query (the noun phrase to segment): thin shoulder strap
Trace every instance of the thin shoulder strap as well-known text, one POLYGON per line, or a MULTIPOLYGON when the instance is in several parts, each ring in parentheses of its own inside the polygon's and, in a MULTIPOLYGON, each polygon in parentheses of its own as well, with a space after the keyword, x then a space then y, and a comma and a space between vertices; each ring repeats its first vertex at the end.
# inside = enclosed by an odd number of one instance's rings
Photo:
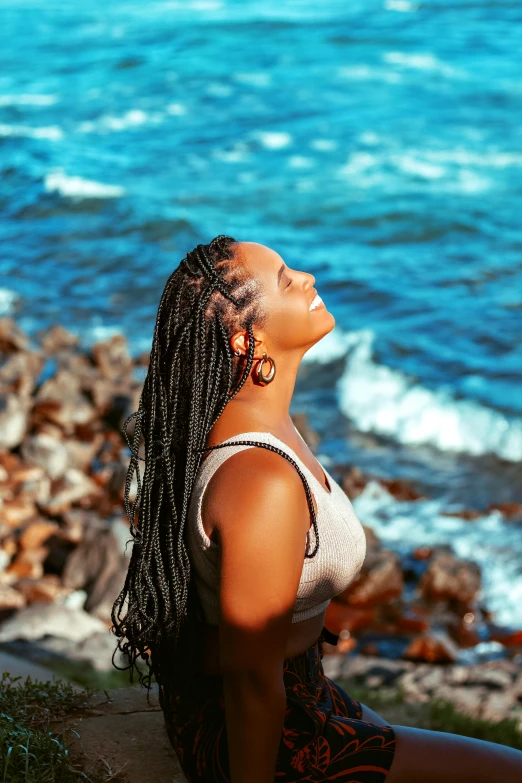
POLYGON ((231 443, 222 443, 201 449, 195 451, 200 452, 209 451, 233 445, 242 445, 257 446, 265 448, 279 454, 287 459, 296 469, 302 481, 305 491, 308 505, 316 538, 316 546, 311 554, 305 553, 305 558, 310 558, 314 557, 318 550, 319 544, 319 535, 315 511, 313 504, 311 492, 306 478, 296 462, 290 455, 278 447, 271 444, 259 441, 247 440, 236 440, 231 443))

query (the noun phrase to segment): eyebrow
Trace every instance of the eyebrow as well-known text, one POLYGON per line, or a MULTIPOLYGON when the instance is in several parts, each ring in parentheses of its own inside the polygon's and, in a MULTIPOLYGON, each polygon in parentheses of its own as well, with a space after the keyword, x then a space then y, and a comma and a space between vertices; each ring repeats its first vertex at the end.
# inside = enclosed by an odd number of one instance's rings
POLYGON ((283 263, 279 269, 278 271, 277 278, 277 285, 279 288, 280 281, 283 271, 285 267, 285 263, 283 261, 283 263))

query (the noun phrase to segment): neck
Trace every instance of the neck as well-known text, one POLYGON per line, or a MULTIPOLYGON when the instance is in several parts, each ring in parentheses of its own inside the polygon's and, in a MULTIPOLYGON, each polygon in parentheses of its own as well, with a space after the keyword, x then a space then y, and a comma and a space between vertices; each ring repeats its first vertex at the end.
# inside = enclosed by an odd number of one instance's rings
MULTIPOLYGON (((229 426, 233 429, 240 428, 246 431, 255 429, 277 432, 293 432, 293 425, 290 415, 290 407, 295 385, 298 370, 302 356, 293 357, 286 355, 284 359, 276 360, 276 373, 273 381, 264 386, 258 384, 254 379, 254 374, 259 360, 254 359, 252 372, 240 392, 235 396, 225 408, 220 418, 225 426, 229 426)), ((270 362, 264 362, 263 369, 265 376, 269 372, 271 367, 270 362)))

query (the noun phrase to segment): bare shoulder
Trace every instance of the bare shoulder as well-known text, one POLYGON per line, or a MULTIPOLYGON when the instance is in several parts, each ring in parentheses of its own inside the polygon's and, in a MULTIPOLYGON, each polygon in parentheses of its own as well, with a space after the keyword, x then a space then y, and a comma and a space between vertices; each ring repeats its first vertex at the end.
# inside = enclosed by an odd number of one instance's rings
POLYGON ((289 517, 295 515, 302 518, 304 533, 308 529, 306 496, 303 483, 295 467, 284 456, 262 447, 251 447, 235 453, 226 459, 213 474, 209 481, 205 492, 202 511, 211 526, 219 529, 234 516, 231 512, 239 512, 243 509, 251 508, 253 503, 275 509, 279 508, 284 508, 289 517))

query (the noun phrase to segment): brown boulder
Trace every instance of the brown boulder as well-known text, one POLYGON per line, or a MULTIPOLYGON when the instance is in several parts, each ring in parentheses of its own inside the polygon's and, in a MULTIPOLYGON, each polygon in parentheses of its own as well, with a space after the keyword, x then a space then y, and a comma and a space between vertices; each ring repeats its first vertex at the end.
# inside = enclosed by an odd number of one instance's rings
POLYGON ((128 349, 126 338, 122 335, 116 335, 106 340, 95 343, 92 347, 92 355, 94 362, 104 377, 113 379, 127 376, 132 372, 133 364, 128 349))
POLYGON ((11 354, 20 351, 27 351, 30 347, 30 341, 26 334, 18 327, 13 319, 6 317, 0 318, 0 353, 11 354))
POLYGON ((47 354, 54 355, 60 352, 70 350, 78 345, 79 341, 78 335, 72 333, 59 324, 56 324, 46 330, 40 331, 37 335, 41 345, 47 354))
POLYGON ((33 419, 37 422, 41 420, 48 420, 60 426, 62 430, 68 434, 74 434, 76 426, 89 424, 95 421, 97 415, 94 407, 82 392, 79 378, 70 372, 64 370, 59 372, 54 377, 49 379, 41 386, 36 395, 33 411, 33 419))
POLYGON ((402 595, 404 585, 404 581, 399 557, 393 551, 382 549, 376 549, 368 552, 359 576, 337 597, 338 601, 351 605, 374 606, 394 599, 402 595))
POLYGON ((454 663, 458 657, 458 648, 446 633, 439 631, 433 631, 413 639, 403 653, 403 657, 408 660, 412 660, 439 663, 454 663))
POLYGON ((26 398, 12 394, 0 393, 0 449, 10 450, 17 447, 23 440, 27 431, 29 418, 29 404, 26 398))
POLYGON ((511 520, 522 519, 522 503, 514 501, 515 502, 502 502, 488 505, 487 512, 494 510, 499 510, 506 519, 511 520))
POLYGON ((20 397, 30 397, 35 387, 44 365, 45 359, 40 353, 32 351, 25 351, 13 354, 3 363, 0 369, 0 388, 2 391, 14 394, 20 397))
POLYGON ((49 537, 59 531, 59 524, 41 519, 28 524, 20 536, 19 543, 21 550, 31 550, 43 546, 49 537))
POLYGON ((89 477, 80 471, 73 468, 69 468, 62 479, 57 482, 58 486, 53 488, 54 491, 52 496, 47 502, 39 504, 42 512, 49 516, 56 516, 61 514, 70 509, 72 505, 80 503, 84 504, 95 503, 100 496, 101 492, 97 484, 89 477))
POLYGON ((37 433, 26 438, 21 447, 21 453, 24 460, 31 465, 36 465, 43 469, 48 476, 52 479, 56 479, 62 477, 69 466, 69 460, 67 451, 61 439, 57 438, 45 433, 37 433))
POLYGON ((424 598, 429 601, 452 600, 462 603, 470 602, 475 598, 481 587, 481 572, 479 566, 472 562, 458 558, 449 551, 438 551, 433 557, 422 577, 420 584, 420 590, 424 598))

